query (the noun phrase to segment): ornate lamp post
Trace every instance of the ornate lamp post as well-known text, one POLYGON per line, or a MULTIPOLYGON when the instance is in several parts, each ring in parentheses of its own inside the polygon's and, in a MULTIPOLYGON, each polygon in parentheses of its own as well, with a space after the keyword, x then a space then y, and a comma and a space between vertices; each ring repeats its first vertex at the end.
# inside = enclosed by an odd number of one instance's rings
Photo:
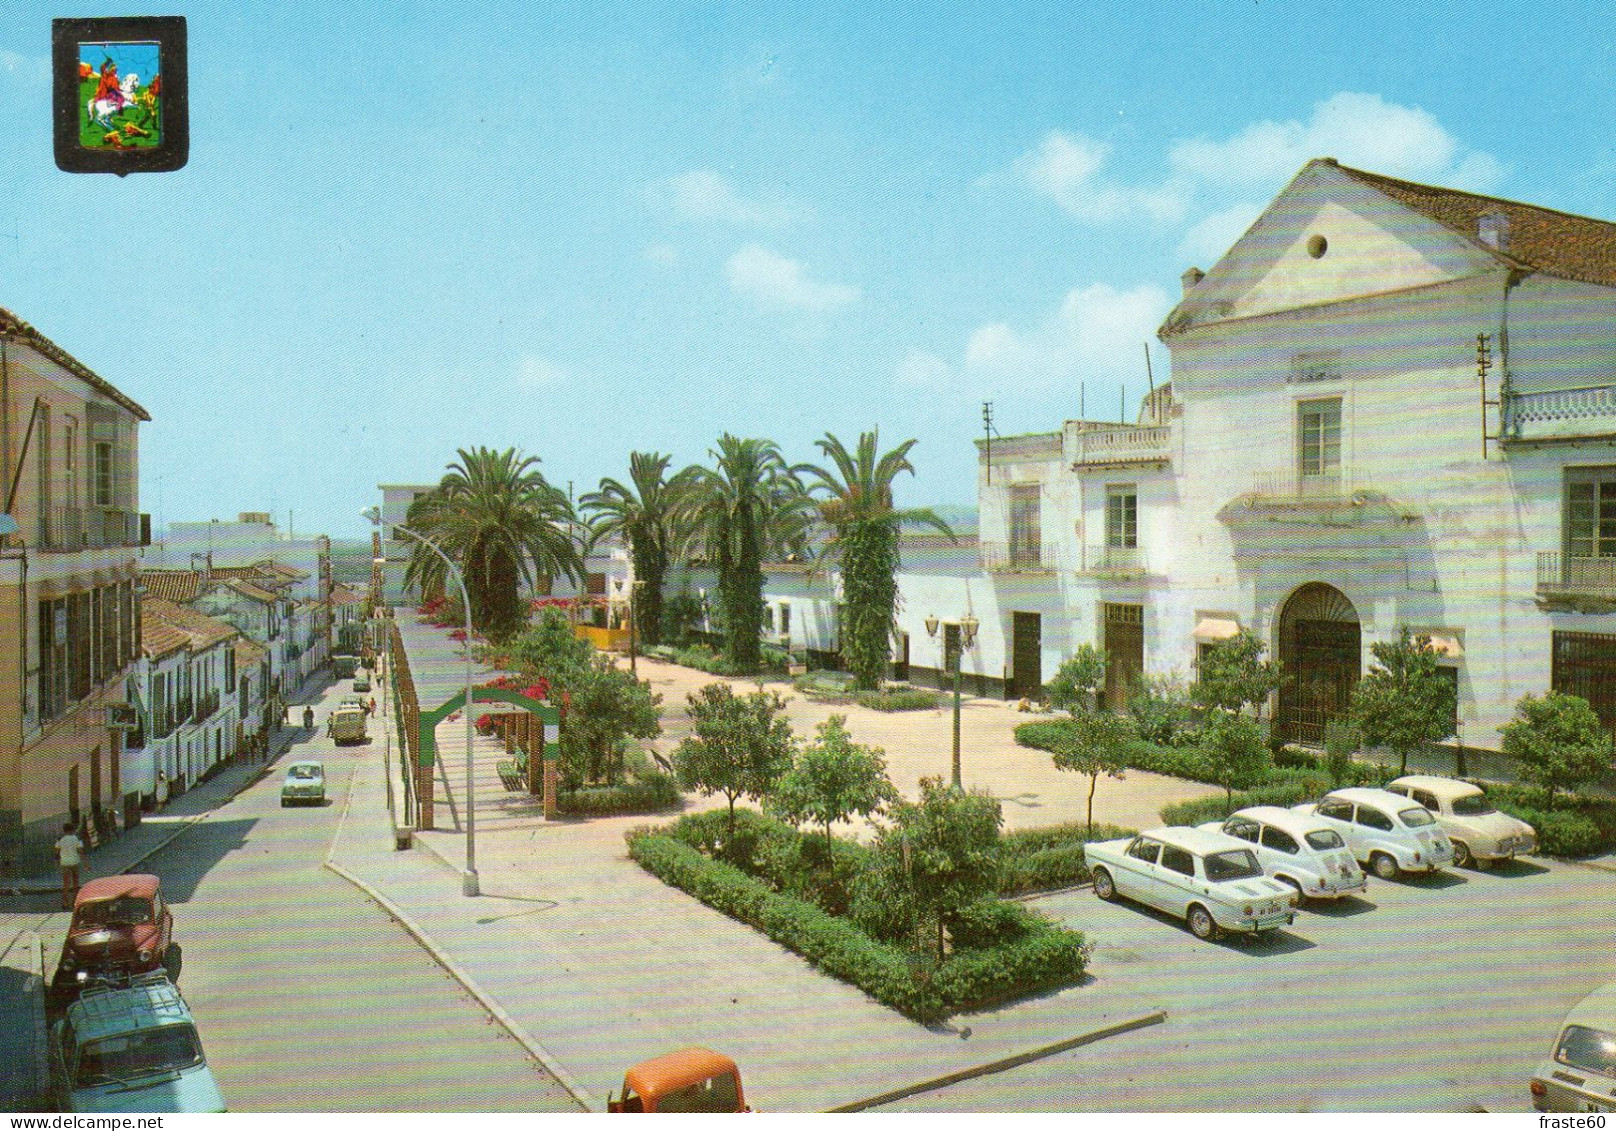
MULTIPOLYGON (((972 615, 968 613, 953 626, 944 625, 944 658, 945 668, 951 668, 953 673, 952 766, 952 785, 957 788, 961 788, 961 658, 963 651, 972 646, 980 622, 972 615), (956 643, 950 644, 949 626, 957 628, 956 643)), ((935 638, 941 621, 934 613, 924 618, 928 635, 935 638)))
POLYGON ((472 626, 470 601, 461 569, 433 540, 405 526, 387 522, 381 518, 379 507, 372 506, 361 512, 372 524, 386 526, 422 544, 443 561, 451 572, 460 590, 465 618, 465 698, 462 711, 465 723, 466 790, 466 834, 465 867, 463 873, 463 895, 470 897, 480 895, 480 884, 475 862, 475 819, 473 761, 473 705, 474 671, 472 655, 472 626))

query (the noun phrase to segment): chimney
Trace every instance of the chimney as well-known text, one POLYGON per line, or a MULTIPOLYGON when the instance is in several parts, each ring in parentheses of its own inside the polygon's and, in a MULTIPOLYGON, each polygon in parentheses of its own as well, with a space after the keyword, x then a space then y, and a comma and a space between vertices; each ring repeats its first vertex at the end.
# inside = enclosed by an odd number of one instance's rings
POLYGON ((1205 277, 1205 273, 1197 267, 1192 266, 1181 275, 1182 293, 1186 295, 1205 277))
POLYGON ((1508 252, 1510 227, 1508 216, 1499 210, 1482 214, 1478 220, 1477 236, 1480 242, 1495 251, 1508 252))

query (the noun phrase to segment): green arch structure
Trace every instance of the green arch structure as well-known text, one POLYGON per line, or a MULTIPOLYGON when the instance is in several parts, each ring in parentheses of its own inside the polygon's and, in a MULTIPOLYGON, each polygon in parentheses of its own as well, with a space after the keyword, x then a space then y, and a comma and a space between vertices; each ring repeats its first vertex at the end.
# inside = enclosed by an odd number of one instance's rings
MULTIPOLYGON (((465 692, 461 691, 430 712, 422 712, 419 717, 418 765, 422 768, 431 769, 434 764, 436 751, 435 728, 445 718, 464 704, 465 692)), ((518 692, 493 687, 473 687, 472 694, 474 702, 505 702, 521 707, 538 716, 542 723, 560 726, 560 709, 551 703, 526 696, 518 692)), ((547 760, 559 758, 559 742, 544 743, 543 757, 547 760)))

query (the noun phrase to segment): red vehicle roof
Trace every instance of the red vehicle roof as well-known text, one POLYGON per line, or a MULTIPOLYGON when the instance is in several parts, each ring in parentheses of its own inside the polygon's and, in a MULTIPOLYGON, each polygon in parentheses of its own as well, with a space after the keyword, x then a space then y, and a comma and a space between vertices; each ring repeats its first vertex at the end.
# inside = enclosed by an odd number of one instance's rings
POLYGON ((75 905, 127 895, 152 899, 158 894, 160 884, 159 877, 149 874, 127 874, 100 878, 86 882, 79 888, 75 905))

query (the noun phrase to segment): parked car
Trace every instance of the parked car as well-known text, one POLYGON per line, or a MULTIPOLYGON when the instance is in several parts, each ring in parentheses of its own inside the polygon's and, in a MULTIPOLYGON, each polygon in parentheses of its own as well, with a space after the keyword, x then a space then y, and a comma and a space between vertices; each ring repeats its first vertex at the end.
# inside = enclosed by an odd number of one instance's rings
MULTIPOLYGON (((159 877, 149 874, 130 874, 95 879, 81 885, 51 988, 53 1003, 61 1005, 87 986, 102 980, 116 980, 161 969, 178 955, 178 947, 172 947, 172 915, 162 895, 159 877)), ((171 973, 177 974, 177 962, 171 973)))
POLYGON ((1481 787, 1469 782, 1432 775, 1409 775, 1395 780, 1386 786, 1387 791, 1411 798, 1432 813, 1453 844, 1455 865, 1486 867, 1495 861, 1513 859, 1516 855, 1536 852, 1537 836, 1534 827, 1523 821, 1495 810, 1481 787))
POLYGON ((1264 875, 1251 844, 1219 832, 1187 827, 1151 829, 1134 837, 1090 844, 1085 849, 1096 896, 1107 901, 1123 896, 1184 919, 1190 930, 1200 939, 1209 939, 1224 931, 1263 936, 1294 921, 1295 891, 1287 885, 1264 875))
POLYGON ((1565 1017, 1550 1058, 1541 1064, 1531 1078, 1529 1088, 1534 1108, 1539 1112, 1616 1111, 1616 983, 1610 983, 1595 990, 1580 1001, 1565 1017))
POLYGON ((1434 871, 1453 860, 1453 845, 1428 811, 1405 797, 1379 789, 1354 786, 1333 791, 1318 802, 1293 806, 1294 812, 1317 815, 1339 832, 1357 860, 1383 879, 1393 879, 1402 871, 1434 871))
POLYGON ((1276 806, 1254 806, 1238 810, 1223 822, 1212 822, 1198 826, 1203 830, 1219 832, 1248 843, 1255 853, 1264 873, 1294 888, 1299 897, 1336 898, 1366 891, 1368 881, 1339 833, 1320 818, 1276 806))
POLYGON ((621 1098, 608 1096, 608 1111, 615 1113, 727 1113, 751 1111, 745 1103, 738 1067, 731 1058, 704 1048, 692 1047, 666 1054, 634 1066, 625 1075, 621 1098))
POLYGON ((161 973, 139 975, 124 986, 99 985, 86 989, 51 1031, 51 1078, 53 1096, 62 1110, 74 1112, 225 1112, 224 1100, 206 1060, 191 1013, 176 987, 161 973))
POLYGON ((360 670, 353 679, 351 687, 353 692, 360 693, 367 693, 371 691, 371 682, 368 672, 360 670))
POLYGON ((323 804, 326 796, 323 762, 311 760, 304 760, 289 764, 281 791, 281 802, 283 807, 295 804, 323 804))

